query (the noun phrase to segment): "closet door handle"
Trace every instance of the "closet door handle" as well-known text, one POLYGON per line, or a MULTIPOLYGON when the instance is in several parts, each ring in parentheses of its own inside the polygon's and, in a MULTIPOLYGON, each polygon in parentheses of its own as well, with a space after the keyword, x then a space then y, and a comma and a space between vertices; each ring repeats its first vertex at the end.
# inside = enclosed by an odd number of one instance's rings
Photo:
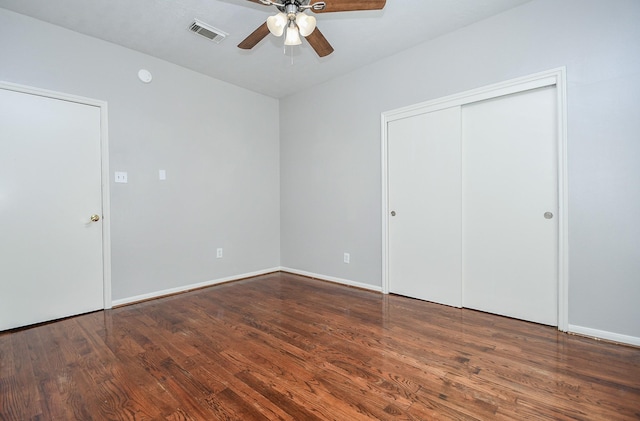
POLYGON ((391 213, 391 216, 396 216, 396 212, 395 211, 391 211, 390 215, 391 213))

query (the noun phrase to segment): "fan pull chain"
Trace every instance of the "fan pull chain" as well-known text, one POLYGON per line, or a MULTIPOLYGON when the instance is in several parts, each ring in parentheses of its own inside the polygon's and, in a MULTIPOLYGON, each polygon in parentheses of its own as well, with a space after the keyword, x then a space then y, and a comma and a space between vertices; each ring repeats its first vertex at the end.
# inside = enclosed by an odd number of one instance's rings
MULTIPOLYGON (((294 46, 290 46, 290 51, 289 49, 291 61, 291 63, 289 64, 294 65, 294 57, 293 52, 294 46)), ((287 53, 287 47, 285 44, 283 53, 286 55, 287 53)))

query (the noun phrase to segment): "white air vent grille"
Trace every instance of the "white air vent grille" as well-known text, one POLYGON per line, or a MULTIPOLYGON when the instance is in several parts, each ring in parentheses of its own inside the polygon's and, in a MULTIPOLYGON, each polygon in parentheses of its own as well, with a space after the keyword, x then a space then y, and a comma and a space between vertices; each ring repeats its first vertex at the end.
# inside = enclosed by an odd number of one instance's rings
POLYGON ((189 26, 189 30, 217 43, 220 43, 228 34, 214 27, 195 19, 193 23, 189 26))

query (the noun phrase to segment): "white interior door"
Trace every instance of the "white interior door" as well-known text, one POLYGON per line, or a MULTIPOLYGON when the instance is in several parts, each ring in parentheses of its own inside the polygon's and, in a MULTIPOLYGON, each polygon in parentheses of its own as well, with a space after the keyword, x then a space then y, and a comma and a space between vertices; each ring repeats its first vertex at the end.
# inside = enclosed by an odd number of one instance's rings
POLYGON ((91 215, 102 216, 100 107, 92 106, 4 89, 0 90, 0 330, 4 330, 91 311, 103 308, 102 220, 91 222, 91 215))
POLYGON ((460 106, 392 121, 387 125, 388 149, 388 206, 391 213, 388 217, 388 271, 390 292, 459 307, 461 306, 461 263, 460 226, 461 210, 460 187, 460 106))
POLYGON ((462 202, 463 306, 470 308, 556 326, 558 322, 558 197, 556 88, 552 86, 500 97, 467 105, 462 108, 462 202))

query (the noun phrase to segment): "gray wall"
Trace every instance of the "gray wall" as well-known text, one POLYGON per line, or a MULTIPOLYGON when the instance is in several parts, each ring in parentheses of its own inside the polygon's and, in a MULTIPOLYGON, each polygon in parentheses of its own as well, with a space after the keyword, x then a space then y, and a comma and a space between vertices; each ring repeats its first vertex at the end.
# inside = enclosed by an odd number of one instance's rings
POLYGON ((136 52, 0 9, 0 80, 108 101, 111 176, 116 171, 128 171, 129 184, 111 184, 112 272, 112 295, 115 300, 268 269, 279 266, 279 142, 278 101, 216 80, 136 52), (139 68, 149 69, 154 75, 153 83, 145 85, 136 78, 139 68), (158 169, 167 170, 167 181, 158 181, 158 169), (215 259, 216 247, 224 247, 224 258, 215 259))
POLYGON ((640 3, 636 0, 537 0, 497 16, 423 44, 329 82, 280 101, 281 135, 281 263, 287 267, 381 287, 381 217, 380 116, 381 112, 565 65, 568 73, 569 225, 570 234, 569 324, 640 338, 640 121, 637 102, 640 95, 640 3), (309 103, 308 98, 313 98, 309 119, 292 119, 309 103), (351 252, 352 264, 342 263, 342 252, 351 252))

